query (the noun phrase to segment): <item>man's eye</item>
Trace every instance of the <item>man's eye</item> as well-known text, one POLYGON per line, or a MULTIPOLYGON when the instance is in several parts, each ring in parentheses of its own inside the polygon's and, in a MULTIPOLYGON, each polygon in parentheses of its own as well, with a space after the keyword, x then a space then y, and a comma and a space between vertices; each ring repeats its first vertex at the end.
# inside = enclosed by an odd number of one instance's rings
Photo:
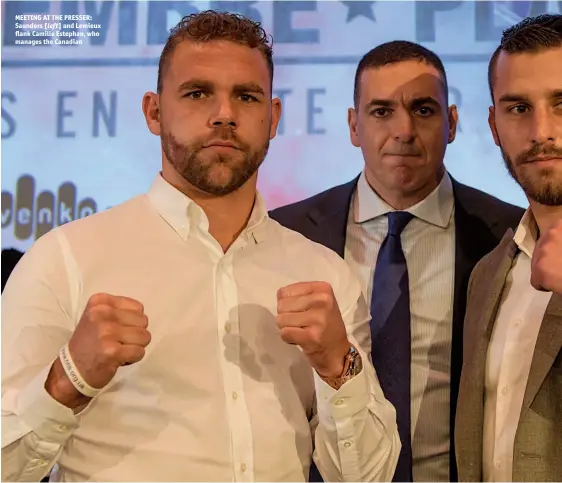
POLYGON ((422 107, 417 110, 417 111, 420 115, 424 117, 431 116, 435 112, 432 108, 428 107, 422 107))
POLYGON ((199 90, 200 91, 192 91, 187 93, 184 97, 188 97, 194 99, 198 99, 202 98, 204 94, 203 91, 199 90))
POLYGON ((371 113, 373 116, 378 117, 384 117, 390 114, 390 111, 386 108, 375 108, 371 113))
POLYGON ((240 99, 244 102, 254 102, 258 100, 253 96, 248 94, 247 94, 242 94, 240 97, 240 99))
POLYGON ((517 114, 522 114, 528 111, 528 107, 524 105, 517 105, 510 108, 510 112, 517 114))

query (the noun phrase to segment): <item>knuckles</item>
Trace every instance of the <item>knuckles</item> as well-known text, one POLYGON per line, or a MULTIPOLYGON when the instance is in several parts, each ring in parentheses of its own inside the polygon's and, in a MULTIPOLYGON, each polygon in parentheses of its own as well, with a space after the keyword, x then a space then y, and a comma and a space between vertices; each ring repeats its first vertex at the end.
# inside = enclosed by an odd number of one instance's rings
POLYGON ((101 323, 105 321, 113 319, 114 309, 106 304, 100 304, 90 307, 87 311, 88 316, 91 321, 97 323, 101 323))
POLYGON ((102 343, 100 348, 100 352, 99 356, 101 361, 105 363, 113 363, 117 358, 120 346, 120 344, 109 339, 105 339, 102 343))

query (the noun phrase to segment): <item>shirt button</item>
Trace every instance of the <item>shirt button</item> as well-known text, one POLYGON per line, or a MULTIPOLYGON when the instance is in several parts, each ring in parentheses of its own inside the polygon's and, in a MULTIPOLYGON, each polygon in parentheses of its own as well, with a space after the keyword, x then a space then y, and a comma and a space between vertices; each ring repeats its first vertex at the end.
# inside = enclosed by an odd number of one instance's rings
POLYGON ((225 326, 225 330, 228 334, 229 333, 231 332, 231 324, 229 323, 228 322, 225 326))
POLYGON ((507 386, 504 386, 501 391, 502 394, 505 395, 507 394, 508 390, 507 386))
POLYGON ((351 446, 351 442, 347 441, 344 443, 344 447, 347 448, 349 448, 351 446))
POLYGON ((247 468, 246 465, 247 464, 242 463, 240 466, 240 468, 241 472, 245 472, 247 468))
POLYGON ((232 398, 235 400, 237 400, 238 396, 237 392, 235 390, 232 394, 232 398))
POLYGON ((59 431, 63 432, 67 430, 69 428, 65 425, 59 425, 58 428, 59 431))
POLYGON ((336 400, 335 404, 336 406, 340 406, 344 403, 343 399, 339 399, 337 400, 336 400))
POLYGON ((521 320, 519 319, 515 319, 514 324, 515 326, 519 327, 521 324, 521 320))
POLYGON ((501 467, 501 461, 497 461, 496 460, 495 465, 497 468, 501 467))

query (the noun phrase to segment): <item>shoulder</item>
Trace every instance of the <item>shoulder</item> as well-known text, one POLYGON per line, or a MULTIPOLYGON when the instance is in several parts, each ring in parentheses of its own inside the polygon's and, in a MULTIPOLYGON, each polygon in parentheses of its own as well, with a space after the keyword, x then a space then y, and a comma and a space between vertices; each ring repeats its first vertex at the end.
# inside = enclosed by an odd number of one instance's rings
POLYGON ((471 282, 480 285, 482 282, 482 285, 487 286, 492 278, 496 275, 498 266, 510 252, 513 254, 516 248, 514 240, 514 232, 512 228, 508 228, 497 245, 477 262, 471 274, 471 282))
POLYGON ((70 241, 78 235, 82 238, 85 236, 93 236, 101 238, 106 235, 117 236, 121 233, 130 229, 132 225, 137 225, 150 208, 146 195, 140 195, 100 212, 95 213, 86 217, 78 219, 56 228, 52 231, 59 235, 66 236, 70 241))
MULTIPOLYGON (((284 226, 275 220, 270 219, 270 233, 274 238, 279 252, 298 273, 297 277, 304 278, 309 280, 324 281, 330 283, 337 298, 346 298, 350 296, 355 299, 360 288, 347 263, 335 252, 323 245, 309 239, 300 233, 284 226)), ((349 305, 349 301, 345 302, 340 301, 349 305)))
POLYGON ((308 261, 306 268, 312 268, 312 264, 320 262, 326 265, 329 270, 344 271, 348 270, 347 264, 338 254, 325 246, 321 244, 311 240, 299 232, 285 226, 276 220, 271 218, 268 221, 270 224, 271 233, 282 246, 284 254, 289 254, 299 260, 308 261))
POLYGON ((298 223, 298 221, 307 216, 316 212, 323 212, 327 210, 332 210, 337 206, 341 204, 349 205, 353 191, 354 191, 357 179, 355 179, 344 184, 333 187, 306 199, 272 210, 270 213, 271 218, 286 226, 292 227, 298 223))
POLYGON ((21 264, 46 267, 59 265, 79 253, 106 254, 108 249, 117 240, 124 240, 126 235, 133 236, 132 232, 137 224, 136 231, 141 230, 143 213, 150 209, 143 196, 138 196, 106 210, 86 216, 53 228, 37 239, 26 252, 22 258, 21 264))
POLYGON ((488 226, 497 226, 501 237, 508 228, 515 229, 519 223, 525 211, 522 207, 508 203, 496 197, 475 188, 453 181, 454 192, 457 206, 460 206, 467 214, 482 219, 488 226))
POLYGON ((453 188, 455 195, 455 204, 457 209, 472 218, 477 219, 494 234, 495 238, 499 240, 509 228, 516 229, 524 214, 525 210, 519 206, 508 203, 487 193, 455 181, 453 181, 453 188))

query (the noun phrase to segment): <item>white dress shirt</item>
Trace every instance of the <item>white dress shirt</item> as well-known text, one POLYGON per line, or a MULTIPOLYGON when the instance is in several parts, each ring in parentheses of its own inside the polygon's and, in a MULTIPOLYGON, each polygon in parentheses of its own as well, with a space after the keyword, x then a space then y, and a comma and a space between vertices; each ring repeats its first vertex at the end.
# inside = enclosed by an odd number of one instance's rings
POLYGON ((487 354, 485 384, 484 428, 483 453, 483 469, 484 481, 512 481, 512 477, 514 442, 536 342, 544 315, 552 293, 535 290, 530 283, 531 275, 531 263, 538 232, 532 213, 528 210, 523 217, 514 236, 514 240, 519 249, 507 277, 487 354))
POLYGON ((271 220, 259 195, 247 227, 226 253, 208 232, 208 220, 200 207, 157 175, 150 192, 111 209, 54 229, 39 239, 18 264, 2 295, 2 480, 40 480, 57 461, 57 469, 50 478, 71 481, 306 481, 312 455, 326 478, 332 480, 388 480, 393 473, 400 449, 394 409, 384 398, 368 356, 370 346, 368 315, 358 283, 338 255, 271 220), (130 297, 143 303, 152 338, 142 362, 120 368, 112 381, 77 415, 50 397, 44 388, 47 373, 61 346, 68 342, 90 296, 99 292, 130 297), (313 372, 300 348, 282 341, 276 323, 277 289, 299 281, 327 281, 332 286, 350 338, 363 354, 364 369, 336 392, 313 372))
MULTIPOLYGON (((440 184, 429 196, 408 210, 414 217, 402 232, 401 239, 409 274, 412 350, 411 373, 411 425, 414 481, 449 481, 450 419, 450 389, 452 322, 454 289, 455 245, 454 199, 451 178, 446 173, 440 184)), ((378 196, 370 186, 362 172, 351 205, 346 237, 345 258, 359 278, 368 304, 371 298, 376 263, 380 247, 388 233, 388 218, 384 215, 394 210, 378 196)))

